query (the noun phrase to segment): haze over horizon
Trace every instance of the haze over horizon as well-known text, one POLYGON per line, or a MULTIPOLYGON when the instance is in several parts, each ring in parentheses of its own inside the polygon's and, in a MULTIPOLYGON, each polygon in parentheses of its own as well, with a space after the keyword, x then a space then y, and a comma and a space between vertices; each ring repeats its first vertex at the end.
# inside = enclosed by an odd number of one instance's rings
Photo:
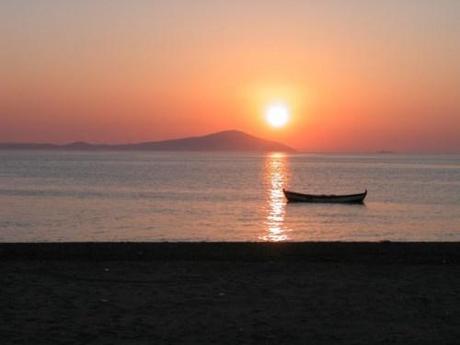
POLYGON ((261 138, 278 141, 302 151, 327 152, 370 152, 384 150, 403 152, 460 152, 460 14, 460 2, 452 0, 420 0, 373 2, 355 0, 345 3, 340 1, 311 2, 305 1, 193 1, 81 1, 77 2, 49 0, 37 2, 5 0, 0 5, 0 74, 0 142, 35 142, 66 143, 78 141, 114 144, 154 141, 202 135, 234 128, 261 138), (287 122, 266 121, 269 105, 280 114, 289 113, 287 122))

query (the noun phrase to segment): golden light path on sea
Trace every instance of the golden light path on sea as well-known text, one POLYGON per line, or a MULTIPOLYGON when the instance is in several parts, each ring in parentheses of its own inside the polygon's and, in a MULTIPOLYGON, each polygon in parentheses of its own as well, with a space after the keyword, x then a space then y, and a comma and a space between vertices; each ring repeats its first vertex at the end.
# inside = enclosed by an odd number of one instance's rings
POLYGON ((287 163, 288 157, 283 153, 272 153, 266 156, 264 167, 264 175, 265 185, 267 186, 266 195, 266 209, 265 228, 264 232, 259 238, 265 241, 271 241, 276 242, 289 240, 289 230, 284 224, 286 209, 286 201, 282 189, 287 185, 288 179, 288 168, 287 163))

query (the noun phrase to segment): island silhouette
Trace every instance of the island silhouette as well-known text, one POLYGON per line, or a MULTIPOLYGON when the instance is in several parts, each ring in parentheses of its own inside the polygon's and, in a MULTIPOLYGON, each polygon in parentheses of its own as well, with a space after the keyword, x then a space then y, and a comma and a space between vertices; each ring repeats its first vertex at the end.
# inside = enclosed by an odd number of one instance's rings
POLYGON ((89 151, 94 150, 122 150, 126 151, 130 150, 143 151, 229 151, 262 152, 274 151, 287 152, 296 152, 293 148, 279 142, 262 139, 243 132, 238 130, 227 130, 201 136, 189 137, 175 139, 126 144, 95 144, 84 142, 75 142, 67 144, 35 143, 0 143, 0 149, 17 150, 85 150, 89 151))

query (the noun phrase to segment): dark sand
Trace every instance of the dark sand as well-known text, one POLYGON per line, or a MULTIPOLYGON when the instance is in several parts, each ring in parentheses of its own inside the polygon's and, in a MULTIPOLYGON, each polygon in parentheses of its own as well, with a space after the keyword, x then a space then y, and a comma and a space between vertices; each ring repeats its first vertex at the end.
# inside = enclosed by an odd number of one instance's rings
POLYGON ((0 244, 0 344, 460 344, 460 243, 304 243, 282 244, 203 243, 193 244, 97 244, 0 244))

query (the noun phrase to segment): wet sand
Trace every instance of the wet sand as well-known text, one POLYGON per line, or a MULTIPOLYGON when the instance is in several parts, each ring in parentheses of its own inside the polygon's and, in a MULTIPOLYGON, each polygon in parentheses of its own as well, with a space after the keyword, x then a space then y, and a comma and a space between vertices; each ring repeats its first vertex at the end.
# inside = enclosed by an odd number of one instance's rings
POLYGON ((69 244, 0 244, 0 318, 0 344, 458 344, 460 337, 460 243, 298 243, 276 244, 246 243, 73 243, 69 244))

